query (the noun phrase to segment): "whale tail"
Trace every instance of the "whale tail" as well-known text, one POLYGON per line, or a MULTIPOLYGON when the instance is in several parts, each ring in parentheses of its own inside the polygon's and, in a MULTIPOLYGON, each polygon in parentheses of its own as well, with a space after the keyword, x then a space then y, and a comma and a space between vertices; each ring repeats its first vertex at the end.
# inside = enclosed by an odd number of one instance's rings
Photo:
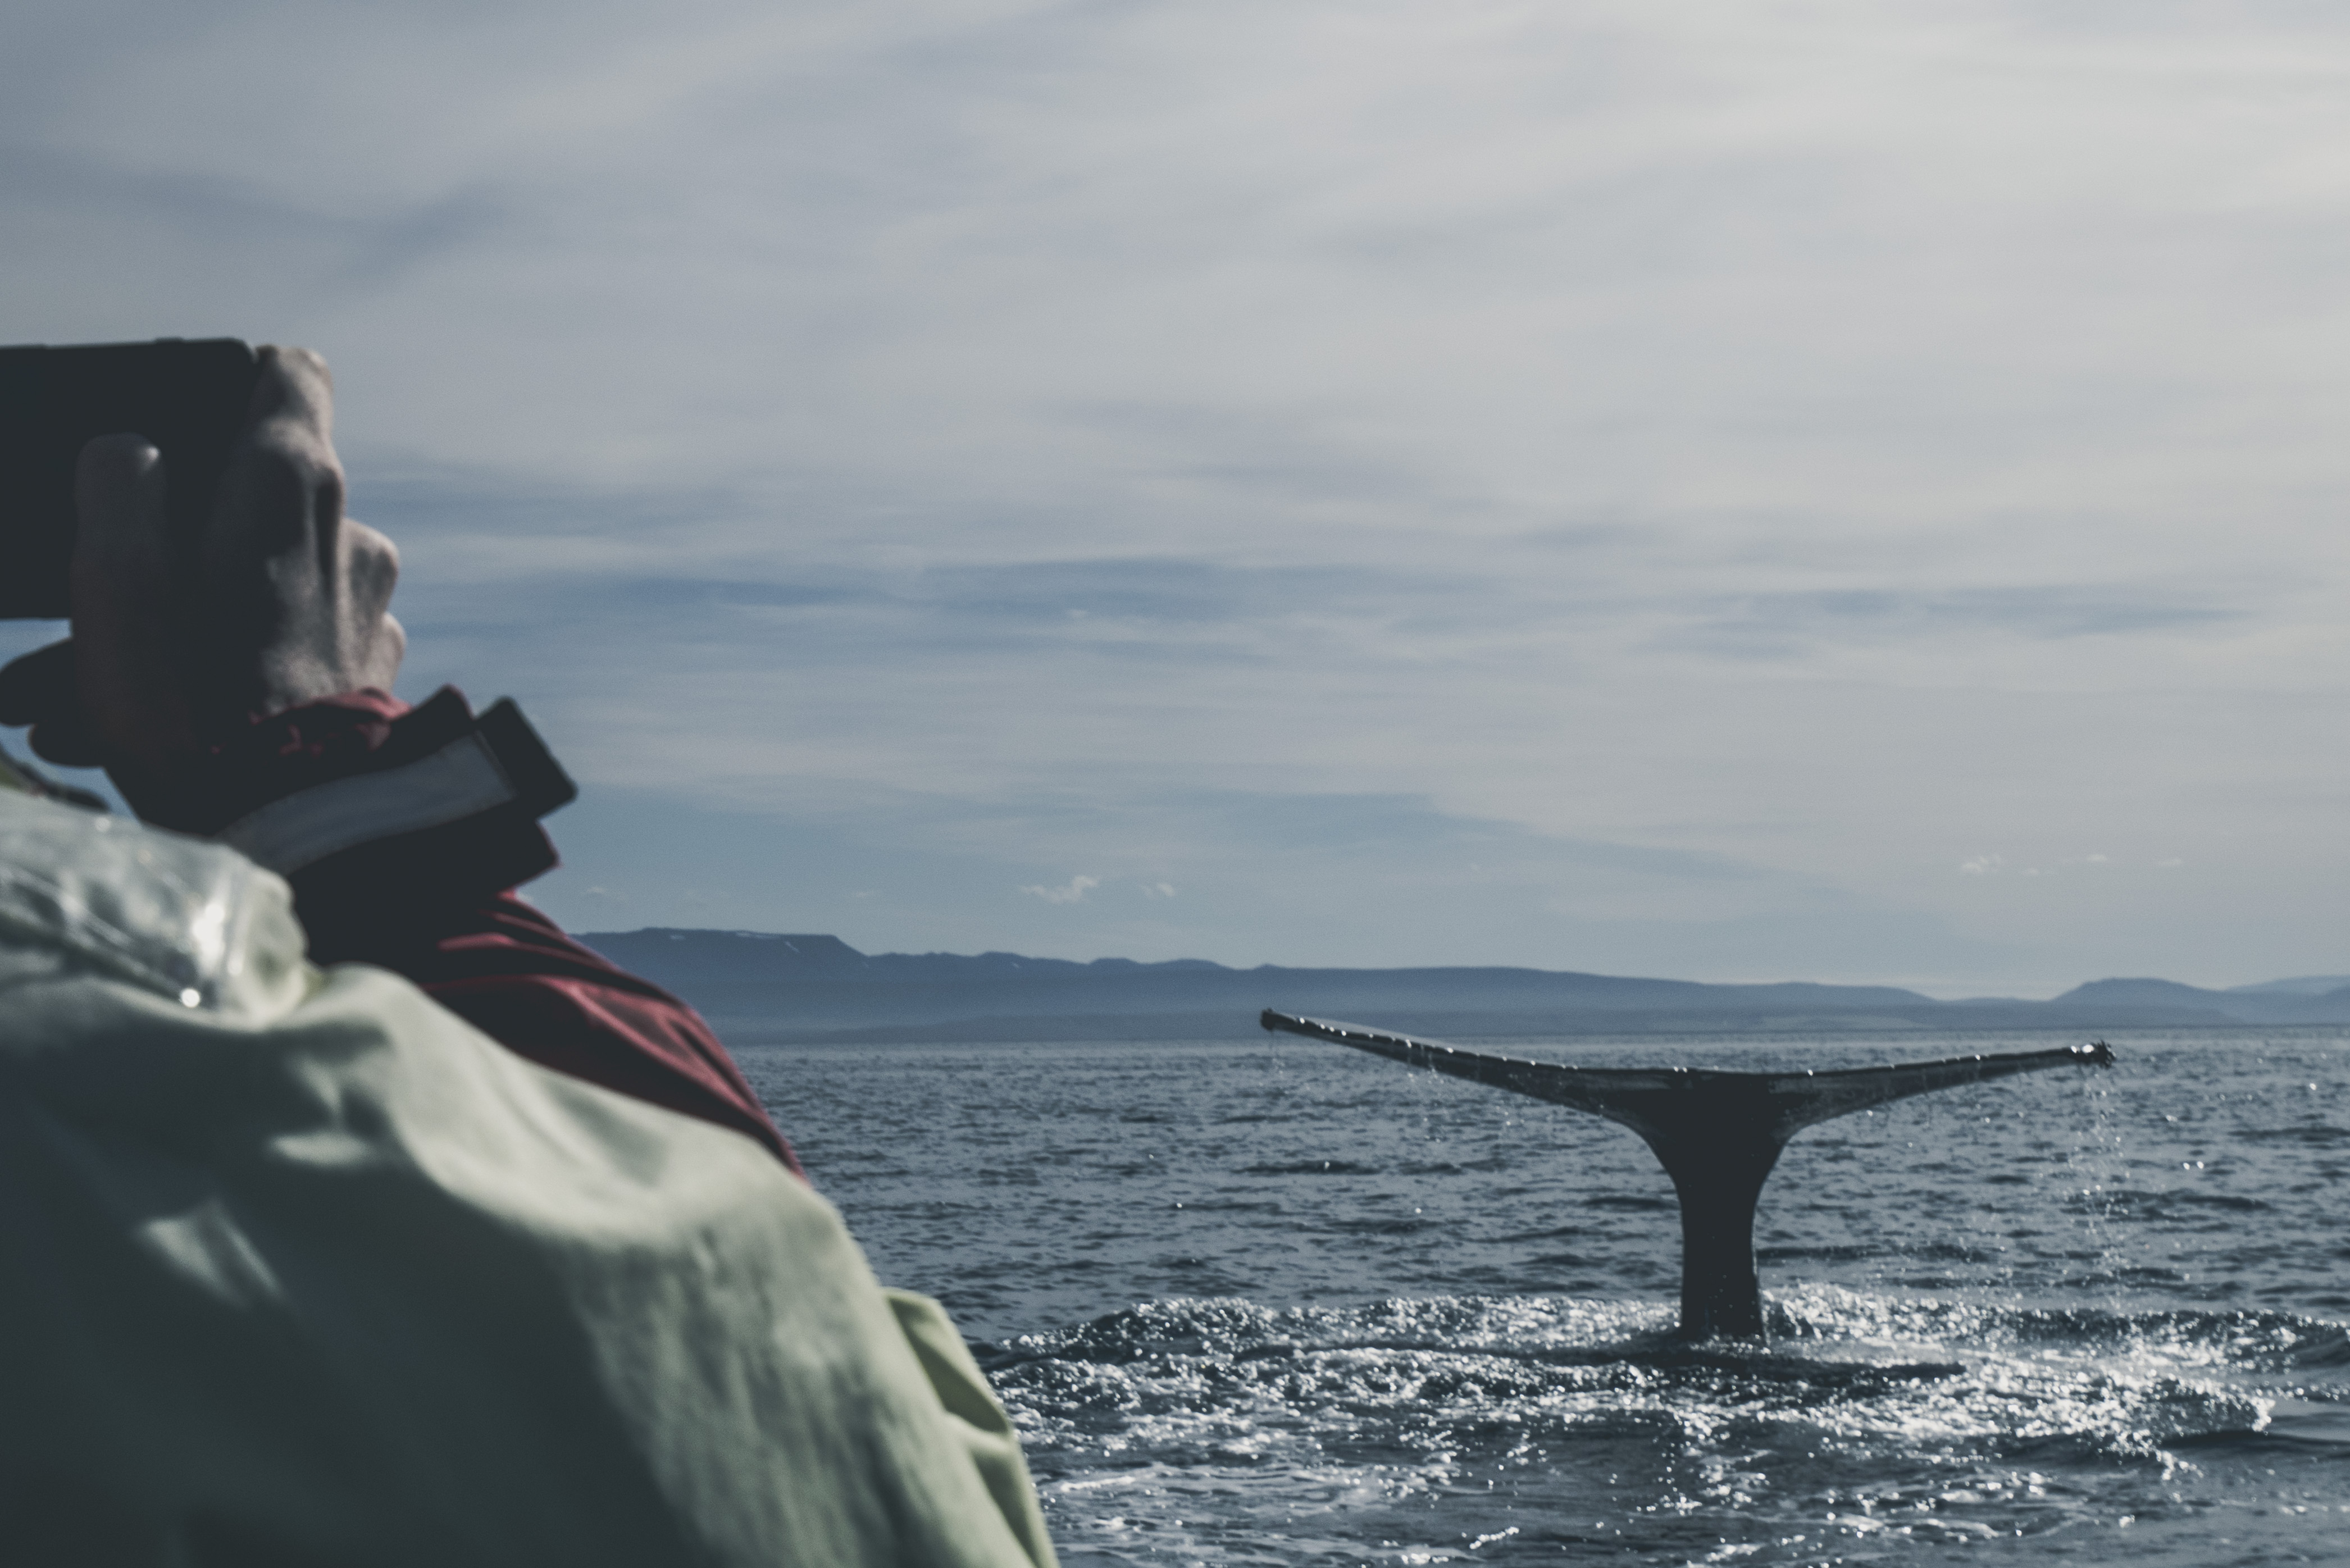
POLYGON ((1610 1069, 1567 1067, 1483 1054, 1347 1024, 1293 1016, 1267 1009, 1260 1016, 1262 1027, 1307 1035, 1606 1117, 1637 1132, 1654 1152, 1676 1187, 1684 1231, 1680 1335, 1690 1338, 1763 1336, 1764 1325, 1752 1251, 1752 1227, 1759 1194, 1786 1142, 1804 1127, 1896 1099, 2058 1066, 2110 1066, 2114 1053, 2103 1043, 2040 1052, 1980 1055, 1860 1069, 1762 1074, 1687 1069, 1610 1069))

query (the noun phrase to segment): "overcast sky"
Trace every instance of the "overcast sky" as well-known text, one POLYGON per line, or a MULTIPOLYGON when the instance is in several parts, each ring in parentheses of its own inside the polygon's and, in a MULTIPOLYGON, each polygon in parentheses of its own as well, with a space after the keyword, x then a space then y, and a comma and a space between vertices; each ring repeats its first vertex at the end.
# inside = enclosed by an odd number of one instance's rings
POLYGON ((575 929, 684 925, 836 933, 856 947, 1311 964, 1501 963, 1717 980, 1805 978, 2036 995, 2113 973, 2221 984, 2350 970, 2350 11, 2300 4, 1154 4, 176 5, 34 0, 0 23, 0 341, 220 335, 314 345, 334 363, 354 510, 403 543, 411 700, 443 681, 521 701, 584 788, 553 826, 567 864, 532 892, 575 929))

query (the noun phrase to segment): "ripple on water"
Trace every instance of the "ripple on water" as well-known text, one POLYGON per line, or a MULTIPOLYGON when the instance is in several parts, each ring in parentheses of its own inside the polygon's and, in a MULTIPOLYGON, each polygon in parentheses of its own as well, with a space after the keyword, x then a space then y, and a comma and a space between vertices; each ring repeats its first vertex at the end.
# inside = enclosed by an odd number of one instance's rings
MULTIPOLYGON (((2337 1365, 2345 1351, 2339 1326, 2273 1313, 2123 1314, 2089 1309, 2039 1310, 1819 1288, 1775 1300, 1783 1339, 1767 1349, 1674 1345, 1666 1310, 1595 1299, 1485 1297, 1394 1300, 1350 1309, 1268 1308, 1241 1300, 1160 1301, 987 1348, 991 1373, 1017 1415, 1056 1514, 1081 1552, 1176 1528, 1201 1560, 1235 1561, 1277 1539, 1312 1557, 1310 1522, 1342 1509, 1376 1519, 1384 1538, 1506 1560, 1599 1541, 1643 1554, 1741 1545, 1740 1560, 1801 1561, 1824 1551, 2033 1535, 2161 1515, 2172 1471, 2193 1459, 2259 1444, 2280 1398, 2271 1374, 2337 1365), (1281 1516, 1241 1524, 1210 1498, 1256 1498, 1281 1516)), ((2350 1454, 2337 1386, 2293 1400, 2288 1443, 2350 1454)))
MULTIPOLYGON (((983 1350, 1026 1436, 1066 1563, 1078 1564, 1626 1560, 1645 1563, 1940 1562, 1987 1540, 2015 1556, 2128 1557, 2136 1568, 2338 1559, 2350 1532, 2350 1363, 2341 1218, 2350 1101, 2350 1036, 2302 1033, 2116 1037, 2123 1061, 2108 1075, 2039 1077, 1919 1099, 1813 1129, 1792 1143, 1762 1199, 1757 1240, 1776 1322, 1768 1355, 1669 1347, 1679 1239, 1671 1187, 1635 1137, 1610 1124, 1306 1042, 750 1050, 745 1067, 887 1279, 941 1296, 983 1350)), ((1850 1065, 1907 1053, 1865 1042, 1644 1040, 1516 1046, 1560 1061, 1666 1060, 1692 1066, 1850 1065)), ((1983 1038, 1920 1053, 2042 1048, 2044 1038, 1983 1038)))

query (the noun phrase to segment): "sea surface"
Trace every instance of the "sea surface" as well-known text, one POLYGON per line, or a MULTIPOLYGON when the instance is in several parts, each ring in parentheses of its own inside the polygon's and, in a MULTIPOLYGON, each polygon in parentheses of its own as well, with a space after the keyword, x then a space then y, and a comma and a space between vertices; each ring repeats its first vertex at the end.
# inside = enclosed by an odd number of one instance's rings
MULTIPOLYGON (((2097 1563, 2195 1565, 2350 1562, 2350 1030, 2316 1029, 2116 1034, 2113 1069, 2066 1068, 1908 1100, 1800 1134, 1764 1190, 1756 1244, 1776 1333, 1767 1346, 1673 1346, 1679 1237, 1672 1189, 1640 1141, 1610 1123, 1316 1042, 742 1047, 744 1068, 887 1281, 936 1295, 950 1306, 1019 1424, 1065 1564, 2097 1563)), ((2037 1034, 1525 1042, 1482 1047, 1568 1064, 1826 1068, 2073 1044, 2037 1034)))

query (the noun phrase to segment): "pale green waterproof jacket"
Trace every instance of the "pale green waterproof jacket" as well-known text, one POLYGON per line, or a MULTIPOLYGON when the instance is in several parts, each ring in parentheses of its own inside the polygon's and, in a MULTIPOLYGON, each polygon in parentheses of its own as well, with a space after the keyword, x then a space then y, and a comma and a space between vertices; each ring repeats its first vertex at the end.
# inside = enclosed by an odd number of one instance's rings
POLYGON ((95 1568, 759 1564, 1050 1568, 1054 1559, 1010 1423, 934 1303, 880 1288, 832 1208, 747 1138, 528 1064, 383 971, 308 966, 284 883, 228 850, 0 790, 0 1561, 95 1568))

